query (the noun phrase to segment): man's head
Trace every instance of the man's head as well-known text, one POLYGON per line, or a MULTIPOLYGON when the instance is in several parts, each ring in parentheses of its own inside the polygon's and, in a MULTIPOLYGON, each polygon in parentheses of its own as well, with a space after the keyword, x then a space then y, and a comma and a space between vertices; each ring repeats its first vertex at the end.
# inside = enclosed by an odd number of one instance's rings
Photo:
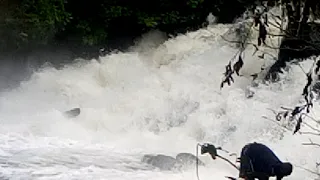
POLYGON ((276 166, 274 170, 276 175, 279 175, 285 177, 283 176, 288 176, 292 173, 293 169, 293 167, 291 163, 287 162, 283 163, 282 163, 277 166, 276 166))

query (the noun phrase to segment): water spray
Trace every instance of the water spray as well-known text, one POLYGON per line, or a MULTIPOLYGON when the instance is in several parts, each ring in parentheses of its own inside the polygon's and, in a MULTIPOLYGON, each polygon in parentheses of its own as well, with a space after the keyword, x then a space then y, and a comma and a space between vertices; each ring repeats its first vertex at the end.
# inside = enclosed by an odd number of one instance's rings
MULTIPOLYGON (((197 179, 200 180, 199 176, 199 172, 198 168, 199 164, 199 154, 198 150, 200 146, 201 150, 201 154, 209 153, 214 160, 218 157, 223 160, 227 162, 231 165, 238 170, 240 169, 236 166, 236 165, 226 158, 222 157, 223 156, 218 155, 217 150, 223 151, 227 153, 229 153, 229 151, 225 150, 221 147, 215 147, 214 145, 207 143, 202 144, 198 143, 196 146, 196 171, 197 179)), ((236 154, 234 153, 233 153, 229 155, 231 156, 236 154)))

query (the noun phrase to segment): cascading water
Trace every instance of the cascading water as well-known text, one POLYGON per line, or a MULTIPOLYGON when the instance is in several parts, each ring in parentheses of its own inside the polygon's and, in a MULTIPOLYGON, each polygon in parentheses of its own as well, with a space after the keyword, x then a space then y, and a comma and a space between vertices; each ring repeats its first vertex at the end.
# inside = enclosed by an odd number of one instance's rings
MULTIPOLYGON (((262 83, 252 88, 250 74, 257 73, 264 61, 252 56, 253 49, 248 48, 245 59, 245 64, 241 72, 244 76, 235 78, 235 84, 220 91, 220 84, 225 66, 238 50, 231 47, 219 37, 228 30, 229 25, 217 24, 164 41, 161 34, 156 32, 145 36, 137 45, 127 52, 110 54, 98 60, 80 61, 58 70, 48 66, 34 73, 30 80, 23 82, 19 88, 2 93, 0 98, 0 179, 109 179, 139 179, 196 180, 195 169, 189 169, 182 172, 152 170, 140 161, 143 155, 149 153, 157 153, 172 155, 182 152, 195 153, 195 147, 197 142, 208 142, 221 146, 232 152, 238 153, 247 142, 257 141, 265 143, 275 150, 281 159, 313 170, 318 157, 317 149, 300 144, 309 140, 307 135, 295 135, 272 122, 262 116, 275 117, 270 108, 275 110, 281 106, 294 106, 301 98, 301 92, 305 82, 305 76, 298 66, 292 66, 279 83, 268 85, 262 83), (67 119, 61 112, 76 107, 81 107, 81 113, 77 118, 67 119), (250 98, 246 98, 247 86, 255 94, 250 98)), ((208 165, 199 169, 201 180, 213 179, 222 180, 227 176, 237 176, 238 172, 231 166, 220 160, 213 161, 208 155, 199 157, 208 165)), ((294 172, 288 179, 294 180, 313 179, 315 175, 295 166, 294 172)), ((312 64, 311 60, 302 63, 303 68, 308 69, 312 64)), ((312 113, 316 116, 320 111, 316 103, 312 113)), ((234 161, 236 157, 228 157, 227 154, 221 154, 234 161)), ((268 39, 267 43, 273 41, 277 43, 277 39, 268 39)), ((270 64, 274 61, 270 58, 265 61, 270 64)))

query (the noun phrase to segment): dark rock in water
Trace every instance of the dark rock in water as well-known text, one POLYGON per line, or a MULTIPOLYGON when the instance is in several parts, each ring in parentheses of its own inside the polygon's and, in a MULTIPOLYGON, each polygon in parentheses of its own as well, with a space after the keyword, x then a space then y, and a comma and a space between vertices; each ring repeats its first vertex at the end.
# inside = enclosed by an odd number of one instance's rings
POLYGON ((200 160, 194 155, 190 153, 180 153, 176 156, 176 160, 181 164, 186 165, 196 165, 197 159, 198 159, 198 165, 204 166, 205 164, 200 160))
MULTIPOLYGON (((196 163, 197 157, 192 154, 188 153, 179 153, 176 157, 176 158, 169 156, 159 154, 157 155, 144 155, 142 159, 142 162, 149 164, 161 170, 173 170, 186 168, 191 165, 194 165, 195 167, 196 163)), ((198 161, 199 165, 204 166, 205 164, 201 161, 200 160, 198 161)))
POLYGON ((173 170, 177 162, 176 159, 170 156, 163 155, 159 154, 160 155, 145 155, 142 160, 142 162, 144 162, 158 168, 162 170, 173 170))
POLYGON ((80 108, 74 108, 68 111, 65 111, 64 114, 66 117, 71 118, 77 117, 80 113, 81 112, 80 108))

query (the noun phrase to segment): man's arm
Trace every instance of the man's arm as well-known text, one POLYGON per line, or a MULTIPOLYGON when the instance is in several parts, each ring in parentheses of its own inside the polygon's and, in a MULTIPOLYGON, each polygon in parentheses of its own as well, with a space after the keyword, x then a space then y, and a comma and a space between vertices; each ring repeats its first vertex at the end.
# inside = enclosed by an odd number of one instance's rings
POLYGON ((240 157, 240 161, 239 176, 241 178, 249 178, 247 177, 250 173, 251 176, 253 172, 254 173, 251 161, 249 157, 243 155, 240 157))

